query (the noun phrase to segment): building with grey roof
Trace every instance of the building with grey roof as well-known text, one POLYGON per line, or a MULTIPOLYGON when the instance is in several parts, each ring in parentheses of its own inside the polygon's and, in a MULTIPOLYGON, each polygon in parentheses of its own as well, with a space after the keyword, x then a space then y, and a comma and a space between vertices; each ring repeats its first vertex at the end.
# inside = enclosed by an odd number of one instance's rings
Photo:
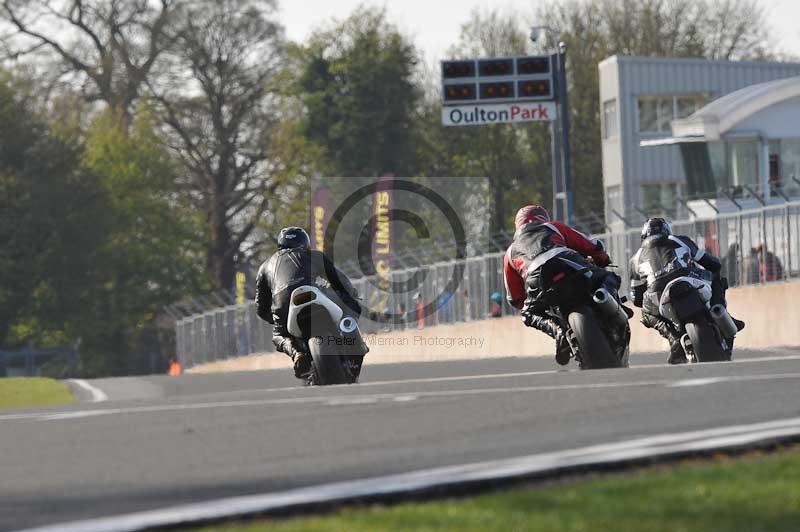
MULTIPOLYGON (((773 175, 772 184, 785 183, 796 169, 791 166, 798 157, 796 141, 800 141, 800 128, 784 119, 781 135, 766 143, 769 155, 765 151, 763 140, 746 133, 735 143, 730 130, 724 130, 728 142, 714 145, 706 167, 690 165, 705 164, 702 156, 691 158, 710 146, 699 142, 693 148, 686 139, 692 127, 698 132, 699 123, 708 124, 702 134, 714 143, 714 127, 728 127, 735 120, 741 122, 758 113, 775 117, 786 112, 784 105, 793 106, 792 98, 781 100, 781 105, 765 96, 752 103, 760 95, 780 90, 780 85, 758 89, 727 100, 722 97, 744 88, 765 82, 800 76, 800 63, 716 61, 680 58, 651 58, 614 56, 599 63, 603 175, 606 224, 613 229, 637 225, 648 215, 663 214, 673 217, 689 217, 698 199, 705 205, 729 198, 756 201, 751 195, 758 195, 762 199, 772 194, 769 175, 773 175), (691 169, 688 182, 682 158, 682 150, 691 169), (674 123, 684 141, 678 141, 672 129, 674 123)), ((778 195, 791 187, 774 190, 778 195)))

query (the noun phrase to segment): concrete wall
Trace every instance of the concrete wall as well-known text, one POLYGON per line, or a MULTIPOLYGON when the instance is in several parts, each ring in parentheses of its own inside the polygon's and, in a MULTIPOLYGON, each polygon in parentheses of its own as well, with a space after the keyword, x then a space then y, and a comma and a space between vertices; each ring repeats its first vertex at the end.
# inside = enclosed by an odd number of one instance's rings
MULTIPOLYGON (((516 356, 552 356, 554 352, 554 341, 538 331, 525 327, 517 316, 433 327, 425 329, 401 331, 367 336, 369 347, 368 364, 466 359, 497 358, 516 356)), ((748 327, 737 337, 736 346, 757 349, 800 346, 800 281, 753 286, 732 289, 728 293, 729 309, 733 315, 746 321, 748 327)), ((238 371, 290 367, 290 361, 284 354, 254 355, 212 363, 192 368, 190 372, 238 371)), ((632 329, 631 353, 662 352, 667 353, 667 343, 654 331, 646 329, 638 322, 638 314, 631 323, 632 329)))

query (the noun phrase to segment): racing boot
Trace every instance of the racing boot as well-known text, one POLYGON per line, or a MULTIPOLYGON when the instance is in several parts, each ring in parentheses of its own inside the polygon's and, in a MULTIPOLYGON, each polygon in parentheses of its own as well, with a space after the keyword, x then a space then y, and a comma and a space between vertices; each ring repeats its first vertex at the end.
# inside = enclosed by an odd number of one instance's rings
POLYGON ((670 346, 670 355, 668 359, 668 364, 675 365, 680 364, 684 364, 688 362, 684 348, 682 343, 679 337, 676 341, 672 339, 668 339, 670 346))
POLYGON ((311 366, 312 358, 300 341, 298 341, 291 337, 288 337, 276 344, 276 348, 280 351, 288 355, 292 360, 295 377, 299 379, 305 379, 311 370, 311 366))
POLYGON ((555 358, 557 363, 562 366, 566 366, 569 362, 572 355, 572 351, 566 334, 561 331, 556 339, 556 354, 555 358))
POLYGON ((311 371, 312 358, 309 352, 295 351, 292 357, 295 377, 299 379, 305 379, 311 371))
POLYGON ((556 360, 559 365, 567 365, 571 357, 571 349, 566 334, 558 323, 554 319, 547 317, 543 317, 529 312, 525 314, 524 321, 525 325, 536 329, 550 336, 556 340, 556 360))
POLYGON ((646 327, 655 329, 659 334, 669 342, 670 348, 670 355, 668 359, 668 364, 682 364, 688 362, 685 351, 682 344, 680 335, 668 321, 658 316, 643 312, 641 321, 646 327))

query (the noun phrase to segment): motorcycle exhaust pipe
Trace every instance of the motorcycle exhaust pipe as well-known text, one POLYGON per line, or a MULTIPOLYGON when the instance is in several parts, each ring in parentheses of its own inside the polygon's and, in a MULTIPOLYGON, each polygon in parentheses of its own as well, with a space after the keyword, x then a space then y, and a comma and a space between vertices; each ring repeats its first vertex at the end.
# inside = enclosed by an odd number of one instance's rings
POLYGON ((341 319, 339 323, 339 329, 346 339, 352 341, 352 344, 346 344, 355 346, 359 351, 353 355, 365 355, 369 352, 369 348, 361 334, 357 321, 354 318, 346 316, 341 319))
POLYGON ((358 325, 356 320, 351 317, 345 317, 340 320, 339 327, 340 331, 344 334, 350 334, 354 332, 354 331, 358 329, 358 325))
POLYGON ((732 338, 737 334, 738 330, 726 308, 726 307, 721 304, 716 304, 709 310, 714 321, 719 328, 723 337, 727 339, 732 338))
POLYGON ((593 293, 593 300, 600 310, 609 317, 616 320, 621 324, 626 324, 628 320, 628 317, 624 310, 617 300, 604 288, 600 288, 593 293))

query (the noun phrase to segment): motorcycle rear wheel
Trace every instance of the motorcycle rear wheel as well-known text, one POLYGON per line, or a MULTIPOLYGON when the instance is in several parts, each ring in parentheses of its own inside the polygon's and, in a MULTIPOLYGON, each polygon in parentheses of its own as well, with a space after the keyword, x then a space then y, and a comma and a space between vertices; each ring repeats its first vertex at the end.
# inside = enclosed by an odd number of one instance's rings
POLYGON ((718 335, 713 326, 702 319, 697 320, 697 321, 686 323, 685 328, 691 342, 693 351, 698 362, 709 362, 726 361, 729 359, 727 351, 724 350, 718 338, 718 335))
POLYGON ((588 307, 584 306, 569 314, 568 321, 574 333, 580 349, 580 354, 584 369, 591 369, 614 368, 622 367, 622 362, 610 346, 608 340, 592 310, 588 307))
POLYGON ((312 383, 316 385, 324 385, 347 384, 352 382, 341 361, 340 350, 336 344, 327 341, 321 337, 314 337, 309 340, 308 345, 310 353, 312 357, 312 383))

